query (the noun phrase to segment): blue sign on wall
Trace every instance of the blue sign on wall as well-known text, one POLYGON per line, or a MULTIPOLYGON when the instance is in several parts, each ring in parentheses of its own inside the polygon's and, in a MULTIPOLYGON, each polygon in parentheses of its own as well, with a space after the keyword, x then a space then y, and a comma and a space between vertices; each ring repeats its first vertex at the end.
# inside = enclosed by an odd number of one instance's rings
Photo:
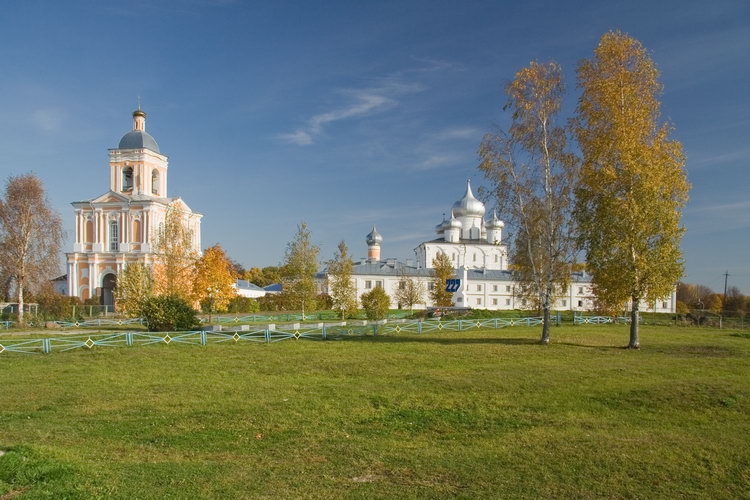
POLYGON ((447 279, 446 282, 446 292, 452 293, 456 292, 460 288, 461 280, 459 279, 447 279))

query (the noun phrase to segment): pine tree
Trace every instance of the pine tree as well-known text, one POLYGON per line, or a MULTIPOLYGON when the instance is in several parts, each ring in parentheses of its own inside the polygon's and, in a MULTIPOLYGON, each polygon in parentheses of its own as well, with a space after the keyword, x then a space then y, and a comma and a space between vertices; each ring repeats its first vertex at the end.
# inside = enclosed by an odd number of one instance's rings
POLYGON ((672 127, 667 123, 659 123, 660 105, 658 97, 662 90, 655 65, 640 42, 621 32, 604 33, 592 59, 583 61, 578 68, 578 80, 582 93, 577 110, 576 133, 583 156, 583 162, 577 194, 576 216, 588 269, 592 273, 594 290, 600 303, 621 307, 630 301, 631 317, 629 348, 639 348, 639 306, 642 301, 652 302, 670 294, 684 270, 679 244, 684 230, 680 225, 681 210, 688 199, 689 186, 684 169, 684 159, 680 142, 669 138, 672 127))

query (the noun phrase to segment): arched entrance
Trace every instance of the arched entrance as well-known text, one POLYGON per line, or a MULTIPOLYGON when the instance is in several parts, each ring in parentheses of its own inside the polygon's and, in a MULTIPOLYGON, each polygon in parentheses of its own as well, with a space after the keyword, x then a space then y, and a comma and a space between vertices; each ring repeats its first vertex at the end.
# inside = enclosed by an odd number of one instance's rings
POLYGON ((114 274, 110 273, 105 275, 103 279, 102 284, 101 304, 105 306, 114 306, 114 297, 113 292, 116 287, 116 275, 114 274))

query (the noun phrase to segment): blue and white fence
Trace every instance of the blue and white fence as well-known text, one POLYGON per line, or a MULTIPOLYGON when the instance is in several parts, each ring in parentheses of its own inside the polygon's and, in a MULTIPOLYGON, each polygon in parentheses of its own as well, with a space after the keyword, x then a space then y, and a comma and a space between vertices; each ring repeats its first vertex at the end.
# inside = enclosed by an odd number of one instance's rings
POLYGON ((444 321, 440 320, 381 322, 373 324, 351 324, 307 325, 303 324, 278 326, 271 325, 267 328, 257 329, 239 329, 225 332, 211 331, 155 332, 122 332, 29 339, 0 338, 0 354, 11 353, 47 353, 80 349, 92 349, 96 347, 137 346, 155 344, 189 344, 200 345, 247 342, 262 343, 272 343, 288 340, 335 340, 353 336, 436 332, 443 331, 462 331, 474 329, 503 328, 511 326, 533 326, 542 324, 542 317, 511 319, 453 320, 444 321))

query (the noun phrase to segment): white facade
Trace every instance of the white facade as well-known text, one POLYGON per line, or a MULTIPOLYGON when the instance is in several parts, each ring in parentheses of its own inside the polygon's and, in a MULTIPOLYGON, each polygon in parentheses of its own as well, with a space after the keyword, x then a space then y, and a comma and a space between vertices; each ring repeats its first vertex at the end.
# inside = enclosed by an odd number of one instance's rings
POLYGON ((418 268, 432 268, 432 263, 439 253, 444 253, 449 257, 456 268, 465 267, 470 269, 507 270, 507 247, 502 241, 502 230, 505 224, 493 214, 490 220, 484 220, 485 210, 484 204, 475 198, 468 181, 465 195, 452 206, 450 219, 445 219, 436 226, 437 238, 420 244, 415 250, 418 268))
POLYGON ((105 194, 90 200, 74 202, 75 226, 73 252, 67 253, 67 294, 84 299, 98 297, 103 305, 111 305, 113 301, 112 291, 116 285, 116 275, 128 264, 138 262, 151 265, 154 261, 153 239, 168 210, 176 210, 182 215, 184 223, 192 233, 192 247, 198 254, 201 248, 200 227, 202 214, 194 213, 182 199, 168 197, 168 158, 160 153, 157 143, 145 130, 145 113, 139 109, 133 113, 133 130, 122 137, 118 148, 109 151, 109 189, 105 194))
MULTIPOLYGON (((423 303, 415 305, 415 310, 433 306, 429 293, 434 284, 432 261, 441 251, 448 256, 456 269, 455 277, 461 279, 461 286, 453 296, 454 306, 494 310, 524 310, 533 308, 519 293, 519 287, 508 268, 507 246, 501 240, 504 224, 493 214, 488 220, 484 220, 485 208, 473 195, 469 184, 463 197, 453 205, 451 216, 436 227, 437 238, 420 244, 415 250, 416 263, 379 258, 383 238, 375 229, 365 238, 369 249, 377 242, 377 257, 370 251, 367 258, 353 264, 353 280, 358 297, 376 287, 382 287, 391 299, 391 307, 397 309, 396 294, 405 277, 423 283, 425 291, 423 303)), ((567 289, 556 298, 554 309, 585 312, 594 310, 595 303, 590 276, 581 272, 571 274, 571 281, 567 289)), ((641 311, 672 313, 676 312, 676 291, 667 298, 658 301, 650 307, 645 304, 641 306, 641 311)), ((325 272, 319 277, 325 281, 325 272)))

